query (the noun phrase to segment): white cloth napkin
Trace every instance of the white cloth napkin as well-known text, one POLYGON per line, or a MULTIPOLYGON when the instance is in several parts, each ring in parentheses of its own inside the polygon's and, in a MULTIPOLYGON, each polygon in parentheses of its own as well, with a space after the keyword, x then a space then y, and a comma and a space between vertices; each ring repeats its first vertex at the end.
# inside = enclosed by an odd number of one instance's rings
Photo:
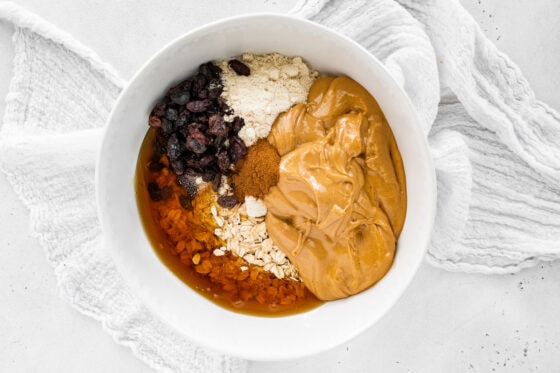
MULTIPOLYGON (((427 257, 430 263, 449 270, 489 273, 510 273, 542 261, 560 258, 560 115, 537 100, 518 68, 486 39, 472 18, 456 0, 357 0, 351 1, 301 0, 292 12, 336 29, 358 41, 380 59, 410 96, 422 119, 436 165, 438 184, 438 210, 435 228, 427 257)), ((70 36, 11 3, 0 3, 0 19, 14 25, 14 74, 6 101, 6 111, 0 133, 0 165, 19 196, 30 209, 31 232, 41 243, 54 269, 62 295, 77 309, 99 320, 118 343, 129 346, 136 355, 157 370, 184 372, 243 372, 247 362, 207 351, 194 345, 151 314, 129 290, 117 272, 104 247, 95 204, 94 165, 102 129, 113 104, 124 83, 112 69, 70 36)))

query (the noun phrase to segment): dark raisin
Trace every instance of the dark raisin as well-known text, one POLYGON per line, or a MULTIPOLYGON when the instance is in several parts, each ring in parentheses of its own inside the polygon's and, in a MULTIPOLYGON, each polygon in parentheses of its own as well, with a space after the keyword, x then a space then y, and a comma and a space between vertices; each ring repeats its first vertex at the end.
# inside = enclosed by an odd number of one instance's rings
POLYGON ((206 77, 211 77, 213 76, 213 72, 212 71, 210 68, 209 63, 203 63, 205 64, 201 64, 198 69, 198 73, 206 77))
POLYGON ((165 118, 163 118, 162 121, 161 128, 164 134, 167 135, 171 134, 174 130, 175 128, 173 122, 165 118))
POLYGON ((200 74, 204 75, 205 77, 212 78, 219 77, 221 73, 221 69, 216 65, 211 62, 207 62, 207 63, 200 65, 198 72, 200 74))
POLYGON ((186 137, 195 130, 204 131, 204 127, 206 127, 202 124, 197 122, 192 122, 187 124, 182 132, 184 135, 186 137))
POLYGON ((202 113, 197 113, 195 119, 196 117, 196 122, 197 122, 202 125, 205 131, 207 128, 208 121, 208 117, 206 114, 202 113))
POLYGON ((220 67, 215 64, 211 62, 208 63, 208 64, 215 78, 219 78, 221 75, 222 71, 220 67))
POLYGON ((171 95, 170 98, 173 103, 179 105, 184 105, 190 100, 190 96, 189 92, 184 91, 180 91, 176 93, 171 95))
POLYGON ((194 153, 199 154, 206 152, 207 146, 209 142, 208 138, 200 130, 196 129, 189 134, 186 140, 186 148, 194 153))
POLYGON ((198 193, 198 189, 196 185, 196 182, 194 178, 185 174, 184 174, 177 177, 177 182, 180 186, 184 187, 188 197, 191 199, 194 199, 198 193))
POLYGON ((193 77, 193 85, 191 89, 193 92, 194 93, 198 92, 203 89, 206 86, 207 80, 204 75, 200 74, 198 74, 193 77))
POLYGON ((198 92, 198 98, 203 99, 209 98, 208 97, 208 90, 204 89, 198 92))
POLYGON ((234 163, 246 156, 247 151, 247 147, 243 142, 238 136, 234 135, 229 138, 229 144, 228 153, 231 160, 234 163))
POLYGON ((208 87, 206 87, 210 90, 218 89, 222 90, 223 89, 223 85, 220 79, 218 77, 217 79, 213 79, 208 83, 208 87))
POLYGON ((176 121, 178 117, 178 111, 172 108, 168 108, 165 115, 168 120, 172 121, 176 121))
POLYGON ((162 126, 160 125, 162 124, 160 118, 154 115, 153 115, 149 117, 149 126, 157 128, 162 126))
POLYGON ((242 117, 237 116, 233 118, 232 130, 236 135, 245 124, 244 120, 242 117))
POLYGON ((162 199, 162 195, 161 190, 156 182, 150 182, 147 187, 148 193, 152 201, 161 201, 162 199))
POLYGON ((182 111, 180 111, 178 118, 175 122, 175 127, 178 128, 179 128, 185 125, 189 119, 188 117, 189 115, 188 111, 184 110, 182 111))
POLYGON ((228 172, 231 165, 231 161, 226 150, 223 150, 218 153, 217 162, 219 168, 221 172, 228 172))
POLYGON ((250 68, 242 62, 236 59, 235 59, 228 61, 228 65, 237 75, 244 76, 249 76, 250 74, 250 68))
POLYGON ((208 182, 213 180, 217 174, 218 173, 211 169, 208 169, 207 171, 206 169, 202 175, 202 179, 204 182, 208 182))
POLYGON ((182 195, 179 197, 179 201, 181 205, 185 210, 189 211, 193 210, 192 201, 193 200, 186 195, 182 195))
POLYGON ((180 160, 181 159, 177 159, 175 160, 170 162, 170 164, 174 172, 178 175, 180 175, 184 173, 185 167, 185 163, 180 160))
POLYGON ((174 95, 182 90, 181 85, 182 84, 178 84, 178 85, 172 87, 168 90, 167 95, 167 96, 171 96, 174 95))
POLYGON ((218 197, 217 201, 219 205, 223 207, 229 209, 234 207, 238 202, 235 196, 234 195, 228 196, 222 195, 218 197))
POLYGON ((185 161, 187 167, 190 168, 201 168, 201 163, 199 159, 195 158, 187 158, 185 161))
POLYGON ((233 112, 233 111, 226 102, 224 98, 223 97, 219 97, 217 100, 217 103, 220 110, 225 114, 232 114, 233 112))
POLYGON ((224 120, 222 116, 218 114, 212 114, 208 119, 208 126, 209 124, 208 132, 210 135, 223 137, 224 136, 228 133, 228 129, 224 120))
POLYGON ((216 160, 216 159, 215 155, 211 154, 206 154, 201 157, 199 161, 199 167, 203 168, 208 167, 213 164, 216 160))
POLYGON ((152 115, 154 115, 160 117, 165 115, 166 108, 166 104, 162 102, 158 102, 154 107, 152 111, 152 115))
POLYGON ((221 175, 218 173, 217 173, 212 181, 212 187, 214 192, 218 192, 221 182, 221 175))
POLYGON ((207 111, 208 107, 211 105, 211 101, 209 99, 205 99, 203 100, 197 100, 189 102, 186 105, 187 110, 188 110, 195 113, 203 112, 207 111))
POLYGON ((171 161, 178 159, 182 151, 182 148, 180 143, 176 135, 172 134, 169 138, 167 142, 167 155, 171 161))
POLYGON ((184 174, 190 177, 195 177, 202 176, 203 172, 199 170, 196 168, 186 168, 184 174))
POLYGON ((208 90, 208 98, 213 99, 217 99, 221 94, 223 90, 221 87, 219 88, 213 88, 208 90))
POLYGON ((193 82, 191 78, 188 78, 186 79, 180 83, 181 86, 183 90, 188 91, 190 91, 193 85, 193 82))
POLYGON ((189 136, 186 140, 186 148, 192 152, 196 154, 202 154, 206 152, 207 148, 205 144, 195 137, 189 136))

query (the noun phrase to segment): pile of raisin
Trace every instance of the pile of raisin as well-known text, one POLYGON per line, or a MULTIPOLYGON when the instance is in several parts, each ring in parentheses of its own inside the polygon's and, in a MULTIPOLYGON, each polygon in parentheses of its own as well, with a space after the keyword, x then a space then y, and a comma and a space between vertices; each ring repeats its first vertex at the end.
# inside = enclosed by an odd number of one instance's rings
MULTIPOLYGON (((185 188, 187 198, 193 199, 197 194, 195 179, 200 176, 204 182, 211 182, 215 192, 219 190, 222 175, 230 176, 236 162, 246 156, 247 148, 237 134, 244 124, 243 118, 235 117, 230 121, 225 121, 224 116, 234 114, 232 110, 221 96, 223 85, 221 78, 221 69, 210 61, 199 66, 197 73, 171 88, 160 102, 156 103, 149 117, 149 125, 156 129, 155 150, 155 158, 163 155, 167 156, 171 168, 177 176, 177 182, 185 188)), ((226 207, 233 207, 237 202, 234 196, 220 195, 217 202, 226 207)), ((159 164, 153 161, 149 168, 157 170, 159 164)))

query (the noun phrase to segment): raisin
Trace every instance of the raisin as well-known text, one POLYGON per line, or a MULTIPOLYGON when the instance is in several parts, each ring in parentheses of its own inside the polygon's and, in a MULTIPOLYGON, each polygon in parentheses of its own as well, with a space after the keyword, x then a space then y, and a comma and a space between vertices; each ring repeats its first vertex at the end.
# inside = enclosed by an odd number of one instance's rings
POLYGON ((197 177, 202 175, 203 173, 203 172, 195 168, 187 168, 184 174, 191 177, 197 177))
POLYGON ((178 111, 172 108, 168 108, 165 115, 168 120, 172 121, 176 121, 178 117, 178 111))
POLYGON ((191 78, 186 78, 188 79, 183 80, 180 84, 183 90, 188 91, 190 91, 192 87, 192 83, 193 83, 191 78))
POLYGON ((223 112, 227 114, 232 109, 227 104, 225 100, 223 97, 219 97, 217 100, 218 106, 223 112))
POLYGON ((220 67, 215 64, 211 62, 207 63, 212 71, 213 75, 215 78, 219 78, 221 75, 222 71, 220 67))
POLYGON ((198 92, 203 89, 206 85, 207 81, 203 74, 198 74, 193 77, 193 85, 191 89, 194 92, 192 93, 198 92))
POLYGON ((206 152, 207 146, 209 142, 208 138, 200 130, 196 129, 189 134, 186 140, 186 148, 194 153, 199 154, 206 152))
POLYGON ((173 122, 165 118, 163 118, 162 121, 161 128, 164 134, 168 135, 172 133, 174 130, 174 126, 173 122))
POLYGON ((218 204, 223 207, 228 209, 232 208, 238 203, 237 198, 233 195, 228 196, 222 195, 220 195, 217 200, 218 204))
POLYGON ((175 122, 175 127, 179 128, 185 125, 189 119, 188 117, 189 115, 188 110, 187 112, 184 108, 182 112, 181 110, 179 113, 178 119, 175 122))
POLYGON ((217 163, 219 168, 221 172, 225 172, 229 171, 231 165, 231 161, 226 150, 223 150, 218 153, 218 158, 217 156, 218 161, 217 163))
POLYGON ((229 138, 229 144, 228 153, 231 160, 234 163, 246 156, 247 151, 247 147, 243 142, 238 136, 234 135, 229 138))
POLYGON ((244 76, 249 76, 250 74, 250 69, 247 65, 240 61, 236 59, 235 59, 228 61, 228 65, 237 75, 244 76))
POLYGON ((161 117, 165 115, 166 108, 166 104, 162 102, 158 102, 154 107, 151 114, 159 117, 161 117))
POLYGON ((199 168, 201 167, 201 163, 199 159, 195 158, 187 158, 185 161, 187 167, 192 169, 193 168, 199 168))
POLYGON ((176 160, 172 161, 171 160, 170 164, 173 170, 177 175, 181 175, 184 173, 185 169, 185 163, 183 162, 179 159, 176 160))
POLYGON ((199 167, 203 168, 208 167, 213 164, 216 160, 216 159, 215 155, 210 154, 206 154, 201 157, 199 161, 199 167))
POLYGON ((191 177, 185 174, 184 174, 177 177, 177 182, 180 186, 184 187, 188 197, 191 199, 194 199, 198 193, 198 189, 196 185, 196 182, 193 177, 191 177))
POLYGON ((196 130, 200 131, 204 131, 205 130, 205 126, 201 123, 195 122, 191 122, 186 125, 184 133, 185 137, 186 137, 194 131, 196 130))
POLYGON ((188 110, 195 113, 203 112, 207 111, 208 107, 211 105, 211 101, 209 99, 205 99, 203 100, 197 100, 188 102, 186 105, 187 110, 188 110))
POLYGON ((204 89, 198 92, 198 98, 200 99, 204 99, 208 98, 208 90, 204 89))
POLYGON ((149 117, 149 126, 154 127, 156 128, 161 127, 162 122, 161 122, 160 118, 154 115, 153 115, 149 117))
POLYGON ((210 78, 214 78, 219 77, 221 73, 221 69, 218 66, 211 62, 207 62, 207 63, 200 65, 199 68, 198 73, 203 75, 206 77, 210 78))
POLYGON ((198 69, 198 74, 200 74, 206 77, 213 77, 213 73, 209 65, 211 63, 203 63, 205 64, 201 64, 198 69))
POLYGON ((232 130, 236 135, 245 124, 244 120, 242 117, 237 116, 233 118, 232 130))
POLYGON ((190 94, 184 91, 180 91, 170 96, 171 101, 175 104, 183 106, 184 105, 188 102, 190 101, 190 94))
POLYGON ((220 87, 218 88, 212 88, 208 90, 208 98, 213 99, 218 99, 220 96, 223 90, 224 89, 220 87))
POLYGON ((167 155, 171 161, 178 159, 182 151, 182 148, 180 143, 176 135, 172 134, 169 138, 167 142, 167 155))
POLYGON ((214 192, 218 192, 220 184, 221 184, 221 176, 218 172, 212 181, 212 187, 214 192))
POLYGON ((209 124, 208 132, 210 135, 223 137, 228 134, 228 130, 225 121, 221 115, 217 114, 212 114, 208 119, 208 126, 209 124))
POLYGON ((204 182, 208 182, 213 180, 216 176, 218 173, 210 169, 211 170, 206 170, 202 175, 202 179, 204 182))

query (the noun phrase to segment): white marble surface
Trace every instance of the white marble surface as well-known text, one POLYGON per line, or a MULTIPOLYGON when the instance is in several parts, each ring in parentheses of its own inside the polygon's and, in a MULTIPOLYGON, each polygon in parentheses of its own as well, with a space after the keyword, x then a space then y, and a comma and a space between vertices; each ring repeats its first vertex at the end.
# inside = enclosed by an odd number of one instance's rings
MULTIPOLYGON (((486 372, 560 372, 560 262, 543 264, 515 275, 487 276, 445 272, 423 264, 414 282, 391 312, 375 326, 359 337, 329 352, 302 360, 277 363, 250 363, 250 372, 486 372)), ((28 235, 28 212, 16 198, 5 177, 0 174, 0 372, 150 372, 150 368, 133 356, 129 350, 114 343, 97 322, 80 314, 60 299, 54 276, 37 241, 28 235)), ((19 0, 17 2, 74 35, 117 69, 123 77, 129 78, 144 60, 168 41, 193 27, 224 16, 250 11, 287 11, 295 1, 268 1, 240 0, 232 2, 203 1, 67 0, 52 1, 36 0, 19 0)), ((556 92, 560 82, 560 71, 557 67, 560 54, 560 2, 556 0, 461 0, 489 37, 521 66, 539 98, 560 111, 560 96, 556 92)), ((11 29, 0 22, 0 97, 5 97, 11 75, 12 51, 10 41, 11 29)), ((0 104, 0 116, 4 110, 3 100, 0 104)))

